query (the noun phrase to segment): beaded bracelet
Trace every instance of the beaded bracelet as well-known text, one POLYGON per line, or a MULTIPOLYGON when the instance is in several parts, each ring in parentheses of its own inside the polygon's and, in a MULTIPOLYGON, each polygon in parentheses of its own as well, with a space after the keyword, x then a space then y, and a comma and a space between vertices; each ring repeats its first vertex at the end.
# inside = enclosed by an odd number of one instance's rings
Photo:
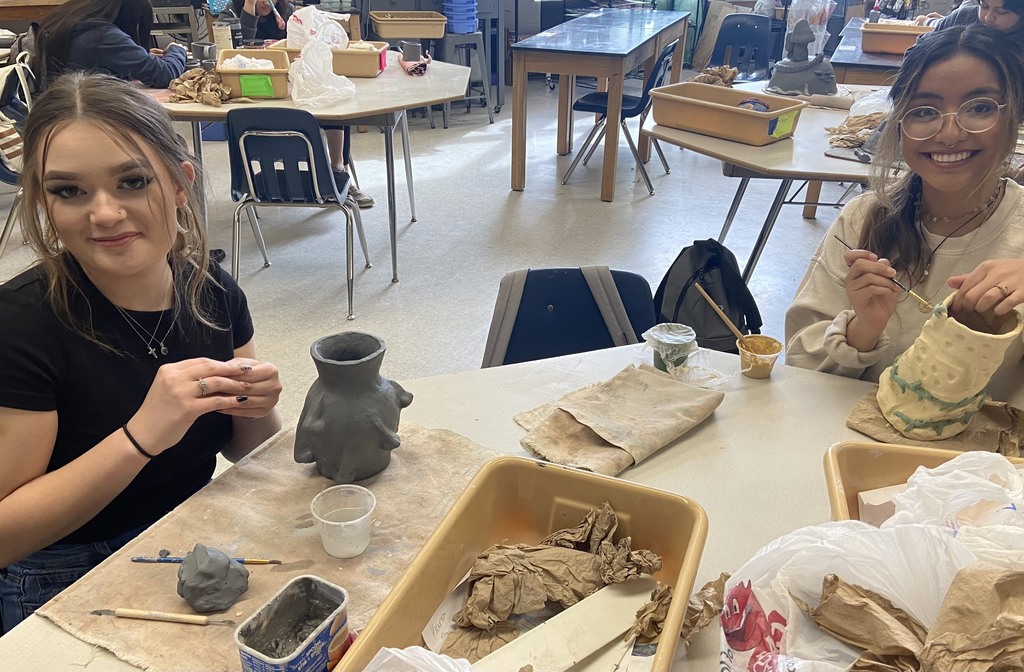
POLYGON ((123 432, 131 443, 142 455, 151 460, 155 457, 154 455, 149 453, 145 450, 142 447, 132 435, 129 431, 125 423, 122 427, 123 432))

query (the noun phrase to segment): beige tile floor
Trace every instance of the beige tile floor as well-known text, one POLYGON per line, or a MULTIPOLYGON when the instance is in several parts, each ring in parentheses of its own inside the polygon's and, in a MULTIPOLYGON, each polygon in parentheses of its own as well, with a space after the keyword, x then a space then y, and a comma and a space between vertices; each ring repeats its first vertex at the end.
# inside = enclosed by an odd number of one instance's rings
MULTIPOLYGON (((345 330, 362 330, 382 336, 389 344, 382 373, 399 380, 476 368, 480 364, 498 283, 505 272, 519 268, 602 264, 643 274, 655 287, 680 249, 694 240, 717 237, 737 182, 722 176, 719 161, 666 146, 672 173, 665 175, 656 160, 647 165, 657 192, 652 197, 635 177, 635 166, 624 141, 619 148, 616 201, 600 201, 600 150, 589 166, 580 166, 567 186, 559 183, 572 158, 556 156, 554 130, 558 90, 548 90, 542 79, 529 82, 529 105, 527 190, 510 192, 511 106, 504 107, 490 126, 482 108, 453 107, 450 129, 430 129, 425 118, 410 119, 418 221, 411 224, 403 174, 399 164, 399 284, 391 284, 382 137, 376 129, 354 136, 354 154, 363 190, 377 198, 377 207, 363 211, 373 269, 357 268, 354 321, 345 320, 344 227, 339 214, 300 208, 267 210, 261 218, 273 265, 264 269, 248 227, 243 228, 240 283, 248 295, 261 356, 279 365, 285 389, 280 408, 287 423, 296 420, 315 372, 308 349, 317 337, 345 330)), ((802 220, 800 206, 786 206, 750 283, 765 320, 764 332, 782 338, 784 315, 809 258, 837 210, 822 207, 816 220, 802 220)), ((229 249, 233 205, 228 194, 229 174, 224 142, 205 144, 212 246, 229 249)), ((773 181, 753 181, 726 243, 744 263, 778 184, 773 181)), ((0 282, 12 277, 32 261, 17 231, 0 262, 0 282)), ((6 216, 14 190, 0 184, 0 214, 6 216)), ((577 147, 588 130, 589 116, 577 114, 577 147)), ((844 188, 826 184, 822 199, 836 199, 844 188)))

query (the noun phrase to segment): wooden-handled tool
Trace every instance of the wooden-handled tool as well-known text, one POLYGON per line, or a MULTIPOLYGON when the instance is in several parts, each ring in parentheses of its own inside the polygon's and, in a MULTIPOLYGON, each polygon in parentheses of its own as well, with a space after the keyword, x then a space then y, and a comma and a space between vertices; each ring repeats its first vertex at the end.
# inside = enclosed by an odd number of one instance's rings
POLYGON ((695 282, 694 286, 710 305, 737 338, 740 343, 746 343, 746 337, 741 333, 737 327, 725 313, 720 308, 712 298, 703 288, 699 283, 695 282))
POLYGON ((93 615, 110 615, 122 618, 130 618, 199 625, 222 625, 235 626, 236 622, 229 620, 216 620, 204 615, 167 612, 122 608, 112 610, 104 609, 92 610, 93 615))

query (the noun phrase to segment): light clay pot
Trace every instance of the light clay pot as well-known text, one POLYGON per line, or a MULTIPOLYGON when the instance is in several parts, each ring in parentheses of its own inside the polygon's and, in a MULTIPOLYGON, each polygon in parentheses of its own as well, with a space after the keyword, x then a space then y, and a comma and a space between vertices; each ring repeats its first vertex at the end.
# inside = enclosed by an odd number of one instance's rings
POLYGON ((380 473, 390 464, 391 451, 400 445, 398 429, 401 410, 411 403, 412 395, 395 382, 381 377, 379 373, 386 346, 384 341, 378 337, 360 332, 345 332, 318 339, 310 348, 319 376, 310 387, 296 429, 293 459, 300 463, 316 462, 318 472, 341 485, 365 479, 380 473))
POLYGON ((1022 317, 1016 310, 1001 318, 970 313, 958 317, 970 327, 949 316, 948 309, 954 295, 950 294, 943 303, 937 305, 915 342, 881 374, 876 399, 886 420, 900 433, 911 439, 929 441, 950 438, 962 432, 987 399, 986 385, 1003 362, 1005 351, 1022 332, 1022 317))

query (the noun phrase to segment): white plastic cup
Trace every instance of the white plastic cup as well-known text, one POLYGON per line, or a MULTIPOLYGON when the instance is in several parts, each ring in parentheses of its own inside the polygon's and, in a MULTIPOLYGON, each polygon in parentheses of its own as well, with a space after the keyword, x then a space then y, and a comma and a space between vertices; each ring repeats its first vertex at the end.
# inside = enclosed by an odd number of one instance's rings
POLYGON ((347 484, 334 486, 321 491, 311 502, 311 512, 317 523, 325 553, 337 558, 350 558, 361 554, 368 547, 370 532, 370 525, 376 502, 372 492, 360 486, 347 484))

